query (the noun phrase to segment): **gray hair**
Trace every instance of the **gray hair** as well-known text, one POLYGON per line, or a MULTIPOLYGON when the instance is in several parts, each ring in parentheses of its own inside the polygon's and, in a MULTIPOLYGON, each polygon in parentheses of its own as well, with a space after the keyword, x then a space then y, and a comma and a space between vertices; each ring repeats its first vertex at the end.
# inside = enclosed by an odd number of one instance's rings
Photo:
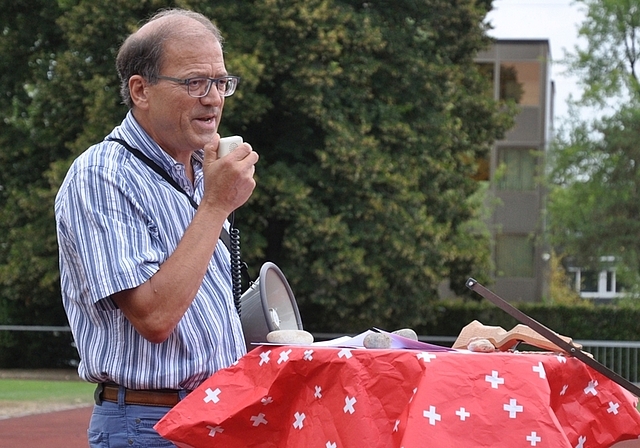
MULTIPOLYGON (((183 30, 175 26, 175 22, 167 20, 148 32, 144 33, 135 32, 126 39, 120 48, 116 60, 116 67, 120 81, 120 93, 124 103, 127 107, 132 108, 133 104, 129 88, 129 79, 134 75, 139 75, 152 83, 156 83, 164 60, 164 42, 181 37, 183 30)), ((219 30, 208 18, 199 13, 183 9, 166 9, 160 11, 151 17, 146 23, 150 23, 156 20, 168 17, 179 17, 192 19, 203 25, 212 35, 216 41, 222 45, 223 39, 219 30)))

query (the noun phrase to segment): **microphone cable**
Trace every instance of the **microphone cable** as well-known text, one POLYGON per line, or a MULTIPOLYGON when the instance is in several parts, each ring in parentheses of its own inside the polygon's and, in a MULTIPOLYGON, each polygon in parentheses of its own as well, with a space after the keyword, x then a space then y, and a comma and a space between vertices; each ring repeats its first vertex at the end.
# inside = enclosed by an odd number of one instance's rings
POLYGON ((233 299, 238 315, 241 316, 242 277, 242 270, 243 268, 240 253, 240 231, 234 226, 235 212, 233 212, 230 217, 230 248, 229 246, 230 253, 231 275, 233 299))

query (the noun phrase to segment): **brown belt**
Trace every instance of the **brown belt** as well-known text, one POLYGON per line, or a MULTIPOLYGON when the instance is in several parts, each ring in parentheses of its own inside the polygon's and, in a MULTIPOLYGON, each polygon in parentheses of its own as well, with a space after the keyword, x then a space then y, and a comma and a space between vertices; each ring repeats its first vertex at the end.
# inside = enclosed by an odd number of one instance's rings
MULTIPOLYGON (((178 390, 164 389, 166 390, 143 390, 125 389, 124 403, 128 404, 150 406, 174 407, 181 399, 178 390)), ((104 401, 114 402, 117 403, 118 401, 119 386, 114 384, 105 384, 97 386, 102 388, 99 398, 104 401)))

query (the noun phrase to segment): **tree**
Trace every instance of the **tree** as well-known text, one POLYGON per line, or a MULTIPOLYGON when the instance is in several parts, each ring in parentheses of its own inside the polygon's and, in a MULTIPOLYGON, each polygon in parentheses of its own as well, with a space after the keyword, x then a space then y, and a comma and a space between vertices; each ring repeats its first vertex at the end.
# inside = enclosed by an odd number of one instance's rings
MULTIPOLYGON (((63 140, 53 139, 39 125, 38 116, 46 112, 32 101, 39 94, 35 79, 47 80, 49 53, 53 48, 62 49, 64 44, 61 34, 54 21, 61 12, 55 2, 42 1, 29 3, 2 1, 3 14, 0 21, 3 32, 0 42, 0 92, 0 107, 3 119, 0 126, 0 208, 0 306, 3 323, 59 324, 64 322, 64 313, 60 305, 57 281, 56 246, 53 220, 51 187, 44 174, 50 163, 65 154, 63 140)), ((38 359, 55 367, 59 359, 72 359, 73 351, 69 334, 53 338, 48 334, 11 334, 3 332, 0 336, 3 348, 0 352, 0 365, 24 364, 26 358, 38 359), (52 349, 43 349, 47 342, 62 339, 62 344, 51 344, 52 349), (35 344, 40 353, 36 354, 31 349, 35 344)))
POLYGON ((621 270, 633 273, 626 281, 636 282, 640 269, 638 258, 640 247, 634 237, 638 232, 640 178, 638 168, 640 154, 637 145, 640 134, 638 123, 640 116, 640 86, 638 82, 638 59, 640 55, 640 0, 580 0, 586 7, 587 17, 578 32, 588 42, 585 48, 577 48, 566 56, 565 62, 570 72, 578 75, 584 89, 582 97, 575 101, 571 116, 567 121, 568 132, 559 136, 552 152, 552 162, 549 177, 553 186, 549 203, 551 237, 554 243, 564 254, 569 255, 581 266, 597 269, 600 257, 615 255, 621 262, 621 270), (586 119, 579 115, 580 108, 609 106, 614 112, 586 119))
POLYGON ((612 98, 620 97, 637 101, 640 90, 638 79, 638 64, 640 60, 640 0, 575 0, 579 4, 584 4, 586 8, 586 18, 579 29, 579 35, 585 38, 587 43, 586 48, 575 47, 573 51, 565 55, 565 63, 570 73, 577 74, 584 89, 579 104, 600 106, 611 105, 612 98))
POLYGON ((640 136, 640 109, 625 106, 613 116, 603 118, 591 126, 586 124, 574 128, 569 140, 565 141, 555 153, 552 178, 557 187, 553 190, 549 205, 552 233, 555 243, 561 246, 564 252, 571 255, 583 267, 597 268, 601 257, 615 255, 627 266, 638 268, 637 254, 640 254, 640 243, 636 237, 640 232, 640 149, 637 143, 640 136))
MULTIPOLYGON (((126 111, 117 99, 118 81, 112 65, 118 44, 139 19, 161 5, 147 2, 145 9, 136 5, 126 9, 107 2, 43 1, 25 2, 2 1, 2 39, 0 45, 2 66, 0 81, 2 95, 0 106, 4 120, 0 124, 0 159, 3 169, 0 175, 0 286, 0 304, 7 324, 66 325, 66 320, 60 297, 53 201, 58 187, 71 159, 91 143, 99 140, 126 111)), ((65 365, 76 357, 70 334, 24 333, 4 333, 0 364, 21 367, 65 365)))
POLYGON ((477 213, 468 200, 478 185, 472 179, 477 158, 485 153, 503 129, 495 103, 483 95, 487 85, 472 62, 476 51, 490 44, 481 25, 487 4, 443 1, 420 2, 402 1, 369 3, 314 1, 293 5, 270 1, 238 7, 238 17, 250 17, 240 35, 251 37, 229 51, 230 55, 251 53, 259 57, 264 72, 255 92, 268 95, 269 113, 240 126, 240 131, 262 151, 258 190, 251 204, 239 212, 239 223, 252 231, 248 238, 250 261, 255 267, 263 258, 276 262, 289 278, 310 328, 336 331, 358 330, 374 322, 384 326, 411 326, 424 317, 424 306, 437 297, 437 285, 448 276, 462 288, 466 279, 473 271, 487 272, 488 241, 469 233, 465 226, 477 213), (252 38, 257 27, 262 37, 252 38))
POLYGON ((242 77, 240 90, 227 101, 221 134, 240 134, 262 154, 257 170, 258 187, 251 201, 237 212, 236 224, 243 232, 243 255, 254 277, 264 261, 273 261, 283 270, 297 297, 307 329, 330 331, 354 331, 373 324, 384 327, 409 326, 424 319, 425 305, 436 298, 439 283, 448 277, 461 286, 471 273, 480 278, 488 271, 488 244, 485 235, 470 231, 479 211, 473 195, 479 185, 472 179, 477 162, 510 124, 508 115, 486 94, 487 84, 472 61, 476 52, 490 44, 483 21, 491 2, 466 0, 385 1, 366 3, 341 0, 152 1, 61 0, 34 2, 24 9, 2 0, 4 33, 0 53, 17 71, 6 66, 0 84, 5 95, 0 105, 4 118, 0 156, 12 165, 2 176, 0 279, 3 289, 0 297, 13 323, 64 324, 60 304, 52 210, 53 197, 72 159, 107 133, 124 116, 113 62, 120 43, 141 21, 160 7, 183 6, 213 17, 225 36, 227 70, 242 77), (35 260, 39 269, 19 273, 35 260), (33 318, 35 309, 50 310, 33 318))
POLYGON ((555 304, 570 305, 578 305, 591 304, 585 299, 581 298, 579 294, 575 289, 572 280, 563 266, 563 260, 552 251, 550 255, 550 279, 549 284, 551 302, 555 304))

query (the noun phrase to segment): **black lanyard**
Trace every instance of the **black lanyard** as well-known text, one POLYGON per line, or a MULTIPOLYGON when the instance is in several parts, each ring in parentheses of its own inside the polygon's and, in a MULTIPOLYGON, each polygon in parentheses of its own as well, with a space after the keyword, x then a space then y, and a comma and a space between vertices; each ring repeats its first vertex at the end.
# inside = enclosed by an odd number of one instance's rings
MULTIPOLYGON (((234 303, 239 316, 241 312, 242 282, 243 273, 248 279, 248 269, 246 263, 242 262, 240 256, 239 233, 238 229, 232 227, 231 231, 234 237, 232 243, 230 233, 223 227, 221 228, 220 239, 225 245, 231 256, 231 270, 232 290, 234 303)), ((185 195, 194 209, 198 210, 198 204, 166 171, 155 162, 144 154, 138 149, 131 146, 124 140, 117 138, 111 137, 106 140, 119 143, 164 179, 178 191, 185 195)))
MULTIPOLYGON (((165 180, 178 191, 185 195, 194 209, 198 210, 198 204, 167 172, 154 161, 141 152, 140 150, 129 145, 125 140, 113 137, 109 137, 107 141, 114 141, 120 144, 165 180)), ((220 238, 223 242, 229 251, 231 251, 230 242, 230 236, 227 230, 223 226, 220 234, 220 238)))

